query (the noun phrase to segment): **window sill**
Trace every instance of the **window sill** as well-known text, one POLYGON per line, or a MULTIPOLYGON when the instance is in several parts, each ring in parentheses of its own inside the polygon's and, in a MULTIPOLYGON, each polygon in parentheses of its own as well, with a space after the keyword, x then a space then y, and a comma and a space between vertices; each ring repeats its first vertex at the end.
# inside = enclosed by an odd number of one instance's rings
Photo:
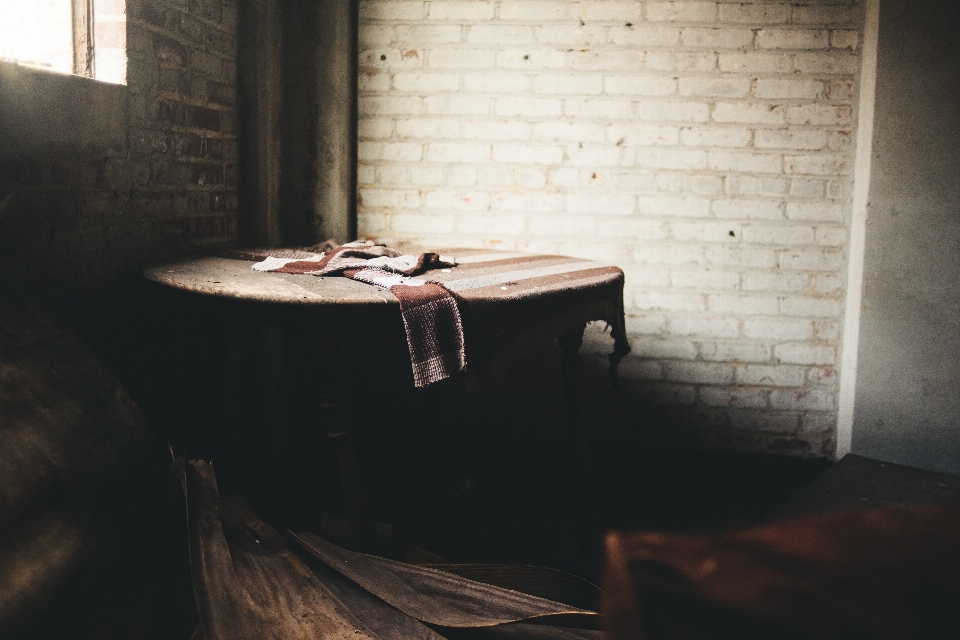
POLYGON ((127 86, 102 82, 79 76, 56 73, 0 60, 0 156, 42 153, 64 153, 95 156, 123 154, 126 150, 128 134, 127 101, 127 86))

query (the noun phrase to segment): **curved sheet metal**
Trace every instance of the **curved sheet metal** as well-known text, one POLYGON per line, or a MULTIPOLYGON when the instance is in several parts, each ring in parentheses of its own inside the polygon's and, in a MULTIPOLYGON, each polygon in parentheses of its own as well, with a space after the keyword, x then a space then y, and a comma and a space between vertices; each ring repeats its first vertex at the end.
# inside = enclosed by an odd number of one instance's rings
POLYGON ((311 533, 291 534, 291 539, 300 544, 302 548, 368 591, 405 613, 423 622, 450 627, 485 627, 552 617, 559 618, 569 626, 579 626, 596 622, 597 613, 467 579, 438 570, 348 551, 330 543, 311 533))

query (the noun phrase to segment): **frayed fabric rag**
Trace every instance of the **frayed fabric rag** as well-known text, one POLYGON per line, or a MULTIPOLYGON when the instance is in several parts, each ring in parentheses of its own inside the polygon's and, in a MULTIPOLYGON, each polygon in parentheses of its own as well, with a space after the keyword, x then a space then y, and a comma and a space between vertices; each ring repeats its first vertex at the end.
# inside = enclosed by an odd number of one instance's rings
POLYGON ((390 248, 369 243, 354 242, 339 246, 324 254, 292 250, 270 251, 269 255, 251 253, 245 257, 259 259, 252 267, 256 271, 290 273, 320 276, 340 275, 388 290, 399 300, 410 355, 415 386, 421 387, 446 379, 465 368, 466 360, 463 327, 457 302, 452 293, 443 285, 415 276, 433 268, 454 266, 454 261, 434 253, 415 255, 403 254, 390 248))
POLYGON ((256 271, 290 273, 319 276, 339 275, 349 270, 362 269, 377 269, 404 276, 417 276, 430 269, 455 266, 455 259, 430 252, 417 255, 405 254, 385 246, 364 242, 353 242, 342 245, 336 245, 324 252, 291 249, 251 250, 230 250, 228 258, 260 260, 252 268, 256 271))
POLYGON ((410 355, 415 386, 422 387, 447 378, 464 369, 466 365, 465 344, 462 321, 456 300, 450 291, 438 283, 387 272, 379 267, 343 271, 346 277, 387 289, 396 296, 399 301, 410 355))

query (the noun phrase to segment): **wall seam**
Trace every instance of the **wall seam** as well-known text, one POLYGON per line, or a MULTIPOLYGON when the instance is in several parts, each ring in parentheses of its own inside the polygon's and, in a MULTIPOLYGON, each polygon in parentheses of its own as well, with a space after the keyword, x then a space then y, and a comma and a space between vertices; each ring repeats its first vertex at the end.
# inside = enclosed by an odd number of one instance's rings
POLYGON ((852 444, 858 358, 860 321, 865 257, 866 222, 868 213, 875 100, 879 27, 880 0, 866 0, 859 97, 854 172, 854 187, 847 273, 847 292, 840 362, 837 429, 835 457, 840 458, 851 452, 852 444))

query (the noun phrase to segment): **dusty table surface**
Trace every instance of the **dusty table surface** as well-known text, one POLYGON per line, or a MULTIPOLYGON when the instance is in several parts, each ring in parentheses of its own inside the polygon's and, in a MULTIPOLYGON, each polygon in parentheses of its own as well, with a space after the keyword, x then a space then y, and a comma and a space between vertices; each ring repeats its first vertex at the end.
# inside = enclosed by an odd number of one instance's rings
POLYGON ((174 289, 217 297, 266 303, 270 304, 320 306, 328 305, 353 306, 386 305, 400 308, 396 297, 388 291, 368 284, 341 277, 318 277, 293 274, 254 271, 250 268, 256 261, 210 256, 182 259, 150 266, 143 270, 144 277, 148 280, 174 289))
MULTIPOLYGON (((355 306, 386 305, 400 306, 396 297, 387 290, 343 277, 321 277, 299 274, 252 271, 253 260, 207 256, 187 258, 148 267, 142 273, 149 280, 175 289, 226 298, 275 304, 355 306)), ((496 299, 504 302, 536 293, 542 294, 578 288, 605 285, 622 279, 622 270, 607 263, 565 256, 507 251, 456 248, 439 251, 456 257, 459 268, 433 270, 416 277, 439 282, 465 299, 496 299)))

